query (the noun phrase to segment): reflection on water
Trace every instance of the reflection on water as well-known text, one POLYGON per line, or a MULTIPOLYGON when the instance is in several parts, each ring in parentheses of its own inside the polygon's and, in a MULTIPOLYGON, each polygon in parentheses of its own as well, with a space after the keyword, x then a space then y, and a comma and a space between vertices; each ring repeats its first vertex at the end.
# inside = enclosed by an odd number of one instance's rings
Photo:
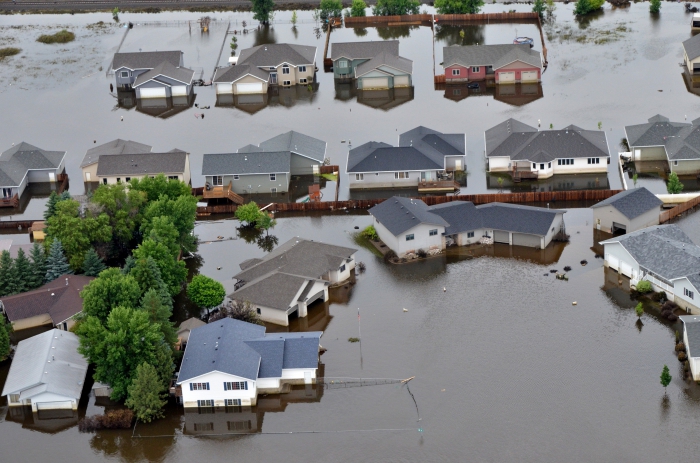
POLYGON ((435 41, 445 46, 460 45, 459 46, 485 44, 485 24, 470 24, 456 25, 440 24, 435 27, 435 41))
POLYGON ((409 25, 407 26, 378 27, 377 26, 376 33, 381 39, 388 40, 410 37, 411 31, 419 28, 421 26, 415 25, 409 25))
POLYGON ((515 106, 522 106, 540 99, 543 95, 542 83, 522 83, 503 85, 497 85, 492 80, 478 82, 455 84, 436 84, 434 88, 438 91, 444 91, 444 98, 458 102, 470 97, 486 96, 493 97, 495 100, 515 106), (472 85, 478 84, 478 88, 469 88, 468 85, 472 85))
POLYGON ((550 265, 558 262, 567 244, 563 242, 553 242, 544 249, 539 249, 522 246, 512 246, 507 244, 497 243, 489 245, 453 246, 446 249, 447 263, 457 262, 461 260, 487 256, 491 257, 521 260, 542 265, 550 265))
POLYGON ((492 173, 486 173, 486 177, 487 185, 489 190, 498 190, 509 191, 514 193, 521 192, 569 191, 570 190, 587 190, 610 189, 608 178, 606 173, 594 174, 562 175, 554 175, 547 179, 514 183, 509 175, 500 175, 492 173), (502 179, 502 185, 499 185, 499 179, 502 179))
POLYGON ((138 112, 149 115, 156 118, 167 119, 188 109, 193 106, 197 95, 194 92, 186 96, 178 96, 163 98, 141 98, 137 99, 134 91, 117 91, 118 107, 128 110, 135 108, 138 112))
POLYGON ((414 87, 402 87, 380 90, 363 90, 355 88, 355 83, 341 83, 335 82, 335 99, 341 101, 349 101, 357 97, 357 102, 376 109, 380 109, 387 111, 395 108, 414 99, 414 87))
POLYGON ((258 25, 257 29, 254 30, 253 35, 254 39, 253 46, 257 46, 265 44, 273 44, 277 43, 277 39, 274 30, 274 26, 269 26, 258 25))
POLYGON ((40 410, 33 413, 30 406, 22 406, 18 407, 7 407, 8 409, 4 420, 21 424, 23 428, 29 429, 39 432, 53 434, 76 425, 79 420, 79 414, 77 410, 40 410))
POLYGON ((216 96, 216 107, 234 107, 250 114, 254 114, 268 106, 273 107, 284 107, 291 108, 298 104, 304 104, 311 105, 315 103, 319 86, 318 82, 314 81, 314 83, 304 86, 300 85, 296 85, 289 87, 273 86, 269 87, 268 93, 258 94, 244 94, 240 95, 226 94, 220 94, 216 96))
POLYGON ((7 207, 0 208, 0 217, 4 217, 17 216, 25 213, 31 201, 33 210, 35 209, 34 213, 24 217, 14 217, 13 220, 35 220, 43 217, 44 207, 46 200, 52 191, 58 191, 59 182, 43 182, 39 183, 29 183, 19 199, 19 208, 7 207))

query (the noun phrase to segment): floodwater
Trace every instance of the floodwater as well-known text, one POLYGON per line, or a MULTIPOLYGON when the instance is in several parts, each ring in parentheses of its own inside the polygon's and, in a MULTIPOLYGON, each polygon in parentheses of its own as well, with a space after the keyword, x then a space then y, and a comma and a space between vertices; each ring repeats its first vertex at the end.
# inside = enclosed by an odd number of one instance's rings
MULTIPOLYGON (((126 30, 113 24, 109 14, 3 16, 0 20, 0 44, 21 47, 23 54, 0 61, 0 97, 7 115, 3 122, 3 149, 23 139, 44 148, 66 150, 71 193, 84 193, 79 164, 87 148, 119 137, 149 143, 157 150, 184 149, 190 152, 194 187, 204 183, 200 172, 202 153, 233 151, 247 143, 257 143, 290 128, 328 141, 328 157, 341 167, 339 198, 385 196, 388 192, 349 192, 343 175, 350 141, 354 147, 371 140, 396 143, 398 134, 420 124, 446 132, 463 132, 467 134, 468 175, 460 192, 468 194, 500 190, 495 177, 485 174, 483 131, 511 116, 534 126, 540 120, 543 128, 560 128, 571 123, 594 130, 600 121, 615 159, 625 124, 641 123, 659 111, 674 120, 697 117, 700 101, 695 93, 689 93, 679 65, 682 60, 681 42, 690 36, 689 19, 681 4, 666 4, 658 19, 650 16, 644 3, 614 10, 607 4, 603 13, 577 22, 571 13, 573 6, 558 3, 555 20, 545 26, 549 64, 540 86, 518 86, 507 92, 484 89, 449 94, 433 87, 433 65, 440 74, 443 45, 509 43, 515 35, 540 36, 533 24, 494 24, 436 27, 433 62, 433 32, 429 27, 409 26, 394 28, 338 29, 332 32, 331 42, 399 38, 401 54, 414 60, 414 88, 410 91, 365 96, 333 82, 332 74, 324 73, 321 65, 325 36, 307 12, 299 12, 299 22, 294 29, 289 20, 292 12, 278 12, 271 28, 256 30, 250 14, 215 13, 210 32, 202 33, 185 21, 197 21, 201 13, 122 14, 120 20, 136 24, 123 41, 122 51, 178 49, 185 51, 185 64, 209 79, 216 65, 225 64, 230 50, 224 36, 229 20, 234 30, 254 29, 246 34, 237 34, 239 50, 262 43, 291 42, 317 46, 318 82, 313 88, 282 89, 260 101, 217 101, 213 87, 198 88, 192 101, 138 104, 108 92, 112 78, 105 73, 126 30), (77 41, 63 45, 44 45, 34 41, 39 34, 67 27, 77 33, 77 41)), ((502 188, 515 191, 621 187, 616 161, 611 163, 606 175, 576 176, 569 180, 557 178, 511 186, 507 180, 502 188)), ((39 218, 46 199, 38 198, 21 211, 0 211, 0 215, 22 215, 30 219, 39 218)), ((661 193, 665 190, 663 179, 656 175, 640 176, 639 184, 661 193)), ((324 200, 334 197, 335 181, 323 186, 324 200)), ((485 12, 503 12, 504 5, 486 5, 485 12)), ((529 5, 510 5, 506 8, 527 11, 529 5)), ((699 188, 697 182, 689 182, 686 191, 699 188)))
MULTIPOLYGON (((50 456, 57 461, 180 461, 229 459, 247 461, 306 461, 310 458, 326 461, 569 461, 572 454, 585 461, 689 461, 700 449, 700 444, 686 437, 700 411, 700 387, 682 379, 680 365, 673 354, 674 332, 680 328, 645 313, 639 326, 631 301, 614 273, 606 272, 595 256, 591 209, 569 209, 564 218, 572 241, 539 251, 497 246, 486 250, 461 248, 420 263, 388 266, 368 249, 357 245, 352 234, 372 222, 367 214, 345 214, 280 218, 273 234, 280 244, 295 235, 358 248, 357 258, 368 267, 352 284, 333 293, 331 303, 315 305, 307 319, 295 320, 288 330, 323 330, 322 345, 329 350, 320 358, 325 378, 409 378, 415 404, 406 387, 394 384, 347 388, 298 387, 287 396, 267 396, 257 408, 204 413, 186 412, 172 404, 165 419, 149 425, 138 424, 136 431, 104 431, 94 434, 80 434, 75 424, 80 416, 102 412, 104 406, 85 400, 77 414, 32 416, 0 407, 0 443, 7 461, 42 461, 50 456), (658 378, 664 364, 668 364, 674 377, 665 397, 658 378), (570 265, 569 281, 557 281, 548 270, 562 268, 570 265), (362 343, 348 343, 348 337, 361 337, 362 343), (32 445, 9 445, 31 440, 32 445)), ((226 282, 237 272, 240 261, 265 254, 251 236, 219 242, 209 240, 238 236, 234 219, 198 223, 196 230, 202 241, 198 259, 188 261, 202 273, 226 282)), ((678 223, 696 242, 700 242, 699 214, 678 223)), ((178 306, 176 316, 178 321, 196 314, 178 306)), ((0 384, 7 372, 8 364, 0 366, 0 384)))

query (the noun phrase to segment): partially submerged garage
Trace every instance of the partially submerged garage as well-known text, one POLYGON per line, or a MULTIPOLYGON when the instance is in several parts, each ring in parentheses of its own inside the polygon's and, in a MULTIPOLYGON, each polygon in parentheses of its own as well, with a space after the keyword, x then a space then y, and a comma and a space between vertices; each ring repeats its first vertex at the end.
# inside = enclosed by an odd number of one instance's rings
POLYGON ((646 188, 642 187, 621 192, 592 206, 594 217, 594 227, 607 233, 618 234, 630 233, 640 229, 659 224, 660 210, 663 202, 646 188))

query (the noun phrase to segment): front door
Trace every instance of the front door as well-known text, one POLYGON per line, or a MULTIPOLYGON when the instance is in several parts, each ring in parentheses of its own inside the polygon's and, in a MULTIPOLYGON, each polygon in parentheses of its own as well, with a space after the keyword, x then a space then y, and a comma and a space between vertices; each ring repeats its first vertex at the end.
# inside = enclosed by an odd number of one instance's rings
POLYGON ((428 171, 426 172, 421 172, 421 180, 424 181, 432 181, 433 179, 432 172, 428 171))
POLYGON ((270 74, 270 84, 275 85, 278 83, 277 78, 277 73, 273 73, 275 72, 271 73, 270 74))
POLYGON ((3 198, 11 198, 12 196, 12 189, 10 188, 2 188, 3 198))

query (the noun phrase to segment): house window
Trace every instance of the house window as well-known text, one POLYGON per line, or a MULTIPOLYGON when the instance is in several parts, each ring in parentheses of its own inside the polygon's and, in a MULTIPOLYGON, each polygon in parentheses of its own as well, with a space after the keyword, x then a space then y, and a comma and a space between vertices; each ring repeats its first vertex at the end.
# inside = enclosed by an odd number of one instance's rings
POLYGON ((208 381, 207 383, 190 383, 190 389, 191 391, 200 390, 210 390, 208 381))
POLYGON ((276 179, 276 174, 272 173, 270 175, 269 173, 270 181, 275 181, 276 179))
POLYGON ((246 431, 252 429, 251 422, 251 420, 244 420, 242 421, 229 421, 227 422, 227 426, 229 431, 246 431))
POLYGON ((210 399, 207 399, 203 400, 198 400, 198 406, 201 407, 213 407, 214 405, 214 401, 210 399))
POLYGON ((452 92, 453 92, 453 96, 461 96, 461 89, 453 89, 452 92))
POLYGON ((248 390, 247 380, 242 382, 224 382, 224 389, 225 391, 234 390, 248 390))
POLYGON ((107 185, 106 184, 108 183, 107 178, 103 178, 103 184, 107 185))
POLYGON ((10 402, 13 403, 18 403, 20 400, 20 395, 18 394, 10 394, 10 402))
POLYGON ((277 193, 277 189, 278 188, 274 187, 270 189, 272 194, 276 194, 277 193))
POLYGON ((223 185, 223 177, 221 176, 213 176, 212 179, 212 185, 216 186, 220 186, 223 185))
POLYGON ((256 309, 257 314, 261 315, 259 314, 261 314, 261 309, 259 308, 256 309))
POLYGON ((532 165, 532 169, 536 169, 537 165, 536 167, 536 163, 533 163, 532 165))
POLYGON ((598 158, 588 158, 588 164, 598 164, 600 163, 600 159, 598 158))
POLYGON ((282 69, 282 74, 290 74, 290 69, 288 65, 284 65, 282 69))
POLYGON ((341 68, 347 68, 348 66, 348 61, 346 60, 339 60, 338 63, 338 67, 341 68))
POLYGON ((177 180, 178 178, 178 176, 168 176, 168 179, 171 180, 177 180))
POLYGON ((344 263, 340 268, 339 270, 341 273, 345 271, 346 267, 346 266, 344 263))
POLYGON ((550 161, 548 164, 548 168, 551 169, 552 165, 552 164, 550 161))
POLYGON ((306 66, 302 65, 303 66, 298 66, 298 72, 306 72, 306 66))
POLYGON ((291 85, 291 81, 287 80, 286 80, 284 81, 283 82, 283 86, 289 86, 291 85))
POLYGON ((356 181, 362 181, 364 178, 364 174, 362 173, 358 173, 354 175, 356 175, 356 181))
POLYGON ((674 166, 678 166, 678 161, 676 160, 674 160, 674 166))
POLYGON ((407 234, 406 237, 406 241, 409 241, 414 240, 414 234, 407 234))
POLYGON ((234 174, 233 176, 233 180, 239 180, 240 178, 241 177, 237 174, 234 174))
MULTIPOLYGON (((558 165, 572 165, 574 164, 574 160, 572 159, 557 159, 558 165)), ((589 163, 590 165, 590 162, 589 163)))
POLYGON ((307 83, 307 79, 305 78, 303 78, 298 81, 302 84, 306 84, 307 83))
POLYGON ((129 77, 129 71, 121 71, 121 77, 125 78, 129 77))
POLYGON ((475 234, 475 232, 473 231, 471 231, 467 233, 467 238, 473 238, 475 234))
POLYGON ((460 75, 460 69, 452 69, 452 75, 460 75))
POLYGON ((473 67, 472 68, 472 73, 479 73, 480 71, 480 67, 476 66, 475 66, 473 67))
POLYGON ((544 170, 545 169, 545 165, 546 164, 542 163, 540 165, 540 170, 544 170))
POLYGON ((433 229, 429 230, 429 236, 436 236, 438 231, 437 229, 433 229))
POLYGON ((208 422, 210 423, 194 423, 194 431, 213 431, 214 427, 212 422, 208 422))
POLYGON ((690 299, 694 299, 694 292, 689 290, 686 288, 684 288, 684 295, 690 298, 690 299))
POLYGON ((117 178, 116 181, 117 183, 121 183, 121 178, 117 178))
POLYGON ((395 179, 408 179, 409 177, 409 173, 407 172, 395 172, 395 179))
POLYGON ((125 180, 126 182, 130 182, 131 178, 132 177, 126 177, 125 180))

